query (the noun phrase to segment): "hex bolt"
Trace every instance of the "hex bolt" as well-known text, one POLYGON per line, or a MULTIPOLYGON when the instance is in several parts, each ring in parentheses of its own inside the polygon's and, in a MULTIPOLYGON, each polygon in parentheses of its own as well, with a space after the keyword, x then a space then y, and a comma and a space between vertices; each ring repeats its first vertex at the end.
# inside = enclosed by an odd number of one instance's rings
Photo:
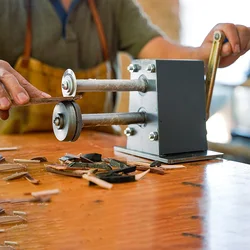
POLYGON ((55 125, 58 126, 60 125, 60 118, 59 117, 55 117, 54 122, 55 125))
POLYGON ((139 71, 141 67, 137 64, 130 64, 127 69, 129 70, 127 71, 134 72, 138 72, 139 71))
POLYGON ((62 89, 63 89, 68 92, 70 92, 72 87, 72 85, 70 79, 64 79, 62 82, 62 89))
POLYGON ((68 82, 67 81, 63 81, 62 84, 62 88, 65 90, 69 89, 68 88, 68 82))
POLYGON ((157 70, 156 69, 154 64, 149 64, 147 68, 147 72, 148 71, 152 73, 153 73, 157 70))
POLYGON ((64 123, 63 119, 62 114, 58 114, 58 116, 54 118, 54 122, 53 120, 54 125, 58 127, 59 129, 63 128, 64 124, 64 123))
POLYGON ((158 132, 150 132, 149 135, 149 140, 154 141, 158 140, 158 132))
POLYGON ((130 136, 134 135, 135 131, 133 128, 129 127, 127 127, 124 131, 124 133, 127 137, 130 136))

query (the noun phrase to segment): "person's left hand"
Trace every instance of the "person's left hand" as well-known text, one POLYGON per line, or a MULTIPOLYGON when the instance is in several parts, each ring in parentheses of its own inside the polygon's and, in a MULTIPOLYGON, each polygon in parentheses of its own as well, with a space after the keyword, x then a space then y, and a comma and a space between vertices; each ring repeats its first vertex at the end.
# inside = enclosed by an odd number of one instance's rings
POLYGON ((226 67, 230 65, 236 61, 239 57, 247 52, 250 48, 250 28, 242 25, 236 25, 228 23, 224 23, 226 24, 217 24, 209 33, 206 37, 199 49, 203 59, 207 64, 211 50, 213 39, 213 35, 215 31, 222 31, 225 35, 228 41, 224 44, 223 45, 221 53, 221 58, 219 67, 226 67))

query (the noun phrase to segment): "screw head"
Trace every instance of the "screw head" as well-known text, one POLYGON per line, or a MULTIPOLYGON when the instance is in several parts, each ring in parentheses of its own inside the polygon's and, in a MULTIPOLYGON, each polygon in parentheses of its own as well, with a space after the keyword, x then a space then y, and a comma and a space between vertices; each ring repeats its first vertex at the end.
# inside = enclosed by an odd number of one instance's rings
POLYGON ((62 89, 69 93, 71 91, 72 87, 72 85, 70 79, 69 80, 67 76, 64 80, 63 78, 62 85, 62 89))
POLYGON ((60 125, 60 117, 55 117, 54 122, 55 125, 58 126, 60 125))
POLYGON ((57 114, 59 115, 55 117, 53 121, 54 125, 58 127, 58 129, 59 129, 63 128, 64 124, 63 117, 61 114, 57 114))
POLYGON ((124 131, 124 133, 127 137, 130 136, 134 135, 135 131, 133 128, 129 127, 127 127, 124 131))
POLYGON ((62 78, 61 85, 62 93, 64 97, 72 96, 72 97, 76 96, 77 88, 77 82, 76 77, 73 71, 69 69, 65 71, 63 76, 62 78))
POLYGON ((64 90, 68 90, 69 85, 67 81, 63 81, 62 83, 62 87, 64 90))
POLYGON ((154 141, 158 140, 158 132, 150 132, 149 135, 149 140, 154 141))
POLYGON ((156 69, 154 64, 149 64, 147 68, 147 72, 148 71, 152 73, 153 73, 157 70, 156 69))
POLYGON ((214 35, 214 39, 217 40, 221 39, 222 35, 221 32, 215 32, 214 35))
POLYGON ((138 72, 140 70, 140 66, 137 64, 130 64, 127 69, 129 70, 127 71, 134 72, 138 72))

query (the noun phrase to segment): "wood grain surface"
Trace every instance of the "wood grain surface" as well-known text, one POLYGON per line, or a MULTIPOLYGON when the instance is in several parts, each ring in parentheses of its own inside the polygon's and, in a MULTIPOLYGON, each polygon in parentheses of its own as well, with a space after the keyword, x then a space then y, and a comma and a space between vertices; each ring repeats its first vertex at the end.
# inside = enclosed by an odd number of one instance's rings
MULTIPOLYGON (((40 185, 34 185, 23 178, 10 181, 3 180, 9 173, 0 173, 0 207, 6 210, 6 215, 13 215, 13 211, 23 211, 28 215, 20 215, 26 219, 27 223, 13 226, 0 226, 0 230, 7 229, 0 234, 0 245, 7 241, 13 241, 19 244, 12 248, 25 250, 42 249, 62 250, 81 249, 87 250, 104 249, 114 250, 182 249, 249 249, 249 225, 248 220, 250 199, 248 186, 250 182, 250 169, 249 165, 219 159, 214 160, 196 162, 185 164, 186 168, 182 169, 167 170, 165 175, 149 173, 140 181, 121 184, 115 184, 111 190, 106 190, 96 186, 89 186, 87 180, 58 175, 46 172, 43 163, 27 163, 27 171, 36 179, 40 180, 40 185), (4 199, 28 198, 23 194, 33 192, 52 189, 59 189, 60 193, 52 196, 51 203, 1 203, 4 199)), ((23 159, 29 159, 39 156, 45 156, 50 163, 58 163, 58 158, 67 153, 75 154, 96 152, 101 154, 105 157, 112 157, 122 160, 138 160, 138 158, 121 154, 114 155, 113 146, 125 146, 125 138, 94 132, 84 131, 77 142, 59 142, 51 133, 39 134, 0 136, 0 147, 20 147, 15 151, 1 151, 7 162, 12 162, 14 158, 23 159)))

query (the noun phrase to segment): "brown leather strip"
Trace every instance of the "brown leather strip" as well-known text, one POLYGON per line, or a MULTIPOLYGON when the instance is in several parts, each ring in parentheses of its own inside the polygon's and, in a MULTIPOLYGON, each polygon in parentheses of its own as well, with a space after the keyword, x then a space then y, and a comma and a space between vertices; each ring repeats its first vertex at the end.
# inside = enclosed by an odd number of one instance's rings
POLYGON ((32 24, 31 17, 31 0, 26 0, 27 10, 27 24, 26 29, 25 44, 23 57, 22 64, 23 67, 26 68, 28 67, 29 61, 31 55, 32 37, 32 29, 31 22, 32 24))
POLYGON ((109 55, 107 42, 104 31, 103 25, 96 7, 95 1, 93 0, 88 0, 89 7, 91 11, 93 18, 97 28, 98 33, 102 48, 103 54, 105 61, 108 61, 109 59, 109 55))
MULTIPOLYGON (((57 103, 65 101, 73 101, 81 99, 83 97, 80 95, 78 95, 74 97, 58 97, 42 98, 31 98, 29 102, 25 104, 22 104, 22 106, 36 105, 43 104, 48 104, 57 103)), ((14 101, 12 104, 12 107, 20 106, 20 104, 16 104, 14 101)))

